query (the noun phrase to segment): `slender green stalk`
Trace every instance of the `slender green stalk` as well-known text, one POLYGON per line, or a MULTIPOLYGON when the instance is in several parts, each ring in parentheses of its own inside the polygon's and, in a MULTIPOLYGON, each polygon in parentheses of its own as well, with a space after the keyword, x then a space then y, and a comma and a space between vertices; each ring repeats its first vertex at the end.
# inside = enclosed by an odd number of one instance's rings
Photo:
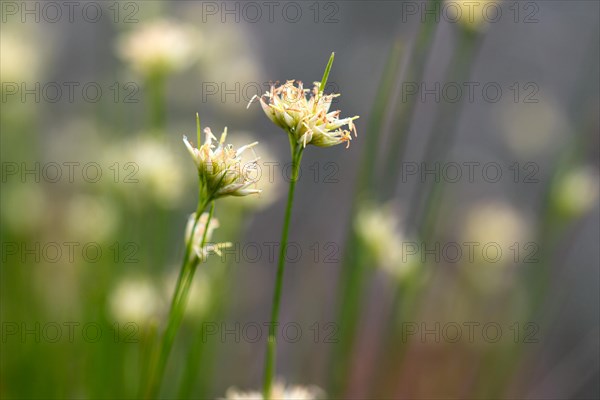
MULTIPOLYGON (((166 368, 166 364, 177 332, 183 316, 189 291, 195 270, 200 260, 196 256, 192 257, 192 244, 196 228, 200 217, 208 205, 208 202, 199 202, 190 236, 187 241, 184 255, 180 272, 171 305, 167 327, 165 331, 154 372, 150 379, 150 383, 146 394, 146 398, 153 398, 157 396, 164 374, 166 368)), ((214 212, 214 201, 210 201, 210 209, 206 223, 200 247, 204 247, 210 222, 214 212)))
MULTIPOLYGON (((393 192, 393 187, 390 183, 395 181, 398 160, 402 158, 404 145, 409 130, 414 102, 398 105, 394 113, 392 126, 394 130, 384 162, 386 168, 381 175, 386 178, 379 177, 375 170, 379 140, 382 134, 386 114, 390 112, 394 83, 398 81, 400 73, 399 68, 402 56, 410 57, 408 70, 404 75, 403 80, 420 81, 424 70, 424 65, 430 50, 437 24, 431 19, 421 26, 413 46, 408 54, 404 53, 399 40, 391 50, 377 93, 368 127, 369 140, 366 144, 351 215, 354 215, 359 203, 367 197, 381 199, 393 192)), ((350 362, 360 315, 360 307, 364 292, 365 277, 368 273, 368 266, 360 262, 360 243, 354 230, 350 229, 344 246, 342 274, 338 298, 338 321, 342 335, 334 351, 330 379, 330 387, 333 394, 339 396, 348 382, 351 369, 350 362)), ((429 0, 431 4, 440 0, 429 0)))
MULTIPOLYGON (((521 270, 521 278, 526 286, 529 297, 529 304, 523 321, 535 322, 542 331, 552 319, 555 311, 549 310, 544 310, 544 303, 547 299, 553 273, 560 264, 556 250, 569 247, 560 241, 572 221, 562 219, 553 208, 551 196, 553 187, 570 165, 575 165, 585 158, 585 151, 589 146, 585 139, 585 129, 582 123, 585 119, 583 112, 584 108, 577 102, 584 103, 590 98, 580 95, 585 92, 586 79, 582 78, 579 83, 580 89, 576 98, 571 103, 576 103, 572 110, 572 119, 582 124, 574 129, 578 133, 562 151, 555 165, 539 206, 539 220, 536 232, 536 242, 540 249, 538 261, 534 264, 521 264, 517 269, 521 270)), ((479 385, 476 389, 476 395, 486 395, 493 392, 496 396, 507 396, 506 390, 510 381, 516 377, 520 370, 524 357, 528 352, 526 341, 518 341, 509 350, 490 352, 484 356, 484 361, 479 375, 483 379, 478 379, 479 385)), ((512 293, 506 293, 507 298, 512 293)), ((554 293, 554 297, 561 297, 554 293)), ((585 76, 582 72, 579 76, 585 76)))
MULTIPOLYGON (((416 96, 406 101, 398 99, 392 122, 393 130, 387 152, 384 157, 384 169, 378 177, 378 189, 381 199, 385 201, 392 197, 400 169, 400 163, 404 160, 407 140, 414 116, 417 103, 416 96)), ((428 18, 421 25, 411 52, 411 56, 405 73, 403 77, 403 82, 414 83, 420 83, 423 78, 427 61, 438 25, 435 18, 428 18)), ((438 11, 441 0, 429 0, 426 6, 438 11)))
POLYGON ((302 145, 293 144, 292 165, 292 176, 290 182, 286 209, 280 244, 279 259, 272 305, 271 320, 267 345, 266 357, 264 375, 264 381, 263 390, 265 399, 271 399, 272 386, 275 369, 276 345, 276 336, 275 329, 278 323, 281 296, 285 263, 290 222, 296 184, 302 156, 303 149, 302 145))
MULTIPOLYGON (((425 147, 425 153, 423 159, 427 162, 443 161, 445 155, 451 147, 456 136, 460 114, 463 108, 463 102, 456 103, 444 102, 436 116, 432 129, 425 147)), ((410 207, 413 220, 409 221, 420 227, 420 235, 422 239, 430 239, 438 219, 439 206, 443 193, 444 185, 443 181, 429 185, 425 182, 416 187, 411 198, 410 207)), ((452 58, 449 71, 446 76, 446 82, 463 82, 468 79, 485 35, 461 30, 458 33, 458 42, 452 58)))
MULTIPOLYGON (((339 343, 334 350, 330 368, 329 387, 334 395, 341 391, 348 377, 350 354, 354 339, 358 316, 357 310, 360 304, 363 290, 361 283, 366 272, 365 264, 360 262, 360 252, 358 248, 360 244, 354 229, 350 227, 345 242, 343 258, 344 265, 340 279, 340 286, 337 303, 338 313, 337 321, 340 325, 340 331, 345 333, 339 338, 339 343)), ((354 216, 360 202, 367 196, 374 186, 372 177, 374 173, 379 140, 382 133, 382 128, 397 76, 402 54, 401 40, 397 40, 390 50, 379 85, 367 127, 367 131, 370 138, 365 145, 360 171, 352 203, 350 215, 354 216)))
MULTIPOLYGON (((292 176, 290 182, 286 209, 280 244, 280 248, 275 286, 273 298, 271 317, 271 321, 267 343, 263 388, 264 398, 270 400, 271 398, 273 378, 275 370, 276 346, 276 338, 275 329, 278 323, 280 304, 287 247, 288 235, 296 183, 298 179, 299 171, 304 147, 296 141, 293 130, 289 130, 288 133, 292 158, 292 176)), ((322 96, 327 83, 330 72, 334 59, 335 53, 332 52, 325 69, 322 79, 320 83, 318 96, 322 96)), ((316 99, 314 103, 316 108, 317 103, 316 99)))
POLYGON ((356 204, 356 197, 364 196, 365 192, 369 192, 374 185, 374 172, 377 159, 377 153, 383 131, 383 125, 390 107, 393 91, 399 72, 400 63, 404 54, 403 40, 396 39, 389 53, 379 84, 373 104, 370 117, 367 126, 367 131, 369 139, 365 144, 365 148, 359 172, 359 177, 356 189, 356 195, 353 200, 356 204))
POLYGON ((151 377, 152 372, 152 362, 155 355, 153 354, 154 348, 158 334, 158 321, 153 319, 143 333, 141 339, 139 361, 141 367, 141 371, 138 388, 138 398, 141 398, 143 394, 142 390, 147 387, 151 377))
MULTIPOLYGON (((389 329, 384 332, 379 353, 381 355, 379 363, 385 366, 382 371, 396 371, 403 359, 408 344, 397 340, 401 333, 401 318, 406 320, 418 313, 424 284, 423 277, 427 275, 426 264, 421 263, 409 280, 399 285, 393 301, 389 329)), ((441 149, 445 149, 451 145, 456 123, 460 108, 451 104, 444 104, 441 111, 437 114, 434 125, 426 147, 425 160, 434 160, 440 157, 441 149), (448 131, 447 135, 441 139, 436 133, 441 131, 441 127, 448 131), (439 145, 438 141, 444 141, 444 146, 439 145)), ((415 191, 411 205, 413 223, 420 227, 419 237, 427 243, 432 240, 437 219, 439 206, 442 196, 442 184, 434 185, 425 200, 424 210, 420 216, 415 215, 419 203, 413 199, 423 197, 423 189, 418 187, 415 191)), ((477 37, 460 31, 457 49, 450 64, 451 68, 447 74, 448 81, 461 81, 470 74, 470 64, 476 56, 479 42, 477 37)), ((371 387, 376 397, 388 394, 395 390, 396 378, 393 374, 382 374, 376 378, 371 387)), ((400 125, 408 130, 410 120, 408 115, 401 116, 400 125)), ((396 168, 389 164, 391 169, 388 179, 396 180, 396 168)), ((424 63, 426 54, 421 49, 415 57, 424 63)), ((391 161, 397 162, 403 158, 403 146, 397 149, 399 156, 391 161)), ((404 143, 400 136, 402 132, 395 136, 398 146, 404 143)), ((392 192, 382 187, 384 196, 391 196, 392 192)), ((432 31, 426 33, 431 36, 432 31)), ((392 189, 396 185, 389 185, 392 189)))
MULTIPOLYGON (((209 398, 208 392, 216 369, 214 368, 217 349, 205 340, 200 331, 200 324, 198 324, 193 344, 187 354, 187 358, 179 388, 177 397, 183 399, 192 397, 201 398, 209 398)), ((231 298, 228 294, 231 286, 231 273, 235 263, 235 257, 229 257, 225 266, 221 265, 212 265, 208 276, 210 287, 208 305, 206 310, 203 314, 203 318, 208 321, 214 321, 219 319, 230 305, 231 298)), ((221 220, 220 233, 225 237, 236 238, 234 242, 238 242, 242 239, 244 214, 246 210, 239 207, 231 207, 227 212, 229 223, 225 223, 221 220)))

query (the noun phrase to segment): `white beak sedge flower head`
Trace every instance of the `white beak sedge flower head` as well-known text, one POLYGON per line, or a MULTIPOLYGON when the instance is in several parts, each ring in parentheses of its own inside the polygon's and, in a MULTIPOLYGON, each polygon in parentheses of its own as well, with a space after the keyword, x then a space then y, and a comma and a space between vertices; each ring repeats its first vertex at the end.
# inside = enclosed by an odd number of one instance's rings
MULTIPOLYGON (((204 130, 206 137, 205 142, 197 148, 194 148, 185 135, 183 140, 197 167, 200 181, 201 193, 207 199, 214 199, 225 196, 244 196, 261 192, 261 190, 248 188, 257 181, 250 178, 245 167, 255 164, 260 159, 257 157, 246 164, 242 163, 242 155, 245 151, 254 147, 259 142, 254 142, 235 150, 231 144, 226 145, 225 140, 227 136, 227 129, 226 127, 215 147, 212 141, 217 139, 212 133, 209 127, 204 130)), ((197 116, 198 132, 200 129, 199 120, 197 116)))
POLYGON ((320 147, 329 147, 342 143, 346 143, 348 148, 352 137, 352 131, 356 137, 356 129, 352 121, 360 116, 344 118, 339 118, 341 111, 329 111, 333 98, 338 97, 339 94, 324 95, 323 91, 333 60, 333 53, 321 82, 314 82, 313 90, 304 89, 302 81, 289 80, 284 84, 277 87, 273 85, 262 97, 255 96, 250 100, 248 107, 257 97, 263 109, 269 119, 278 126, 285 130, 292 136, 296 143, 305 147, 310 144, 320 147), (347 125, 347 129, 342 128, 347 125))
MULTIPOLYGON (((283 382, 278 382, 273 385, 271 398, 278 400, 313 400, 325 398, 325 394, 322 389, 315 386, 285 386, 283 382)), ((227 389, 226 396, 226 400, 263 400, 264 398, 262 393, 255 391, 244 392, 240 391, 234 387, 227 389)))
MULTIPOLYGON (((221 255, 221 249, 229 247, 233 244, 228 242, 222 243, 209 243, 214 230, 219 227, 219 223, 217 219, 213 217, 206 228, 206 225, 209 213, 205 212, 200 217, 196 225, 192 240, 192 247, 193 253, 197 256, 200 261, 205 261, 209 254, 214 254, 221 255), (202 243, 204 237, 205 245, 201 247, 202 243), (206 229, 206 235, 204 234, 206 229)), ((189 241, 195 221, 195 214, 191 214, 188 219, 185 234, 185 244, 189 241)))

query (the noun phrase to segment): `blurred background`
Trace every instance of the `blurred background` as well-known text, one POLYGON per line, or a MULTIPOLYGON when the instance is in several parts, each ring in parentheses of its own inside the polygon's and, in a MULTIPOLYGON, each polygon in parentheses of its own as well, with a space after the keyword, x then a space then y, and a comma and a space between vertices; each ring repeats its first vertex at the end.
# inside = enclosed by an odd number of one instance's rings
POLYGON ((220 223, 213 240, 233 242, 233 247, 198 267, 184 321, 171 356, 160 396, 167 398, 219 398, 229 389, 260 390, 269 315, 290 166, 287 138, 250 99, 270 89, 270 83, 298 79, 308 85, 319 80, 332 50, 336 55, 326 92, 341 93, 332 106, 346 116, 360 115, 350 149, 309 147, 305 153, 292 216, 288 265, 285 271, 276 375, 291 385, 315 385, 333 398, 596 398, 600 397, 599 250, 599 2, 587 1, 438 2, 427 1, 217 2, 73 2, 1 1, 1 48, 1 320, 0 393, 3 398, 136 398, 144 381, 149 350, 162 330, 184 248, 184 226, 197 201, 196 170, 181 140, 184 134, 195 140, 195 112, 217 136, 226 127, 235 146, 258 140, 260 196, 219 200, 214 213, 220 223))

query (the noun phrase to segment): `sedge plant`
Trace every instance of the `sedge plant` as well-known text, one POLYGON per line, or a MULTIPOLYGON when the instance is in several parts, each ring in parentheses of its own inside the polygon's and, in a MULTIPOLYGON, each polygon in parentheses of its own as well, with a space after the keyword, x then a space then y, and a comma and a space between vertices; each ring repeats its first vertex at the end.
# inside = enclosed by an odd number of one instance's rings
MULTIPOLYGON (((228 196, 243 196, 259 193, 260 190, 250 187, 256 182, 243 173, 245 169, 241 167, 242 153, 255 146, 258 142, 243 146, 236 150, 229 144, 225 144, 227 129, 226 127, 216 146, 213 142, 217 140, 209 128, 205 128, 205 142, 200 146, 201 135, 200 120, 196 115, 198 148, 194 148, 185 135, 183 140, 196 165, 199 179, 198 205, 195 213, 189 217, 186 229, 186 244, 181 268, 171 303, 167 324, 157 356, 152 361, 149 382, 145 393, 147 398, 155 398, 158 393, 172 346, 183 317, 191 285, 197 266, 213 253, 219 254, 221 249, 230 245, 229 243, 209 244, 213 230, 218 227, 218 221, 214 218, 215 200, 228 196)), ((248 163, 256 163, 257 158, 248 163)))
POLYGON ((320 82, 314 82, 313 90, 305 89, 301 81, 290 80, 279 86, 272 85, 271 90, 266 92, 263 96, 253 98, 250 103, 258 98, 264 112, 271 121, 286 132, 289 140, 292 163, 292 174, 289 184, 287 203, 283 223, 274 292, 271 311, 270 326, 267 344, 263 386, 263 395, 265 399, 271 399, 273 394, 273 379, 275 371, 276 343, 276 336, 274 330, 278 322, 287 245, 294 195, 299 173, 302 156, 304 151, 309 144, 320 147, 329 147, 343 143, 349 146, 353 132, 356 137, 356 130, 353 122, 358 116, 339 118, 340 111, 329 111, 332 100, 340 94, 331 94, 325 95, 324 91, 334 59, 334 53, 332 53, 320 82))

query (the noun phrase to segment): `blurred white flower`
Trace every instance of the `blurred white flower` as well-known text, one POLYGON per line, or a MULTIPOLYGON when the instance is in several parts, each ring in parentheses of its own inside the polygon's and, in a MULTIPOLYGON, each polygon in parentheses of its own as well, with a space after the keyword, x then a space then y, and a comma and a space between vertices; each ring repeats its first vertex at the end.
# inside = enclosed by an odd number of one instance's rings
MULTIPOLYGON (((218 94, 212 98, 223 101, 218 102, 231 110, 244 111, 248 98, 241 99, 242 95, 247 96, 245 92, 256 94, 257 86, 262 88, 263 78, 263 73, 256 54, 253 50, 249 38, 251 37, 237 24, 218 24, 203 26, 204 30, 203 35, 213 40, 207 40, 204 46, 200 66, 200 74, 209 78, 209 82, 218 88, 218 94), (237 97, 225 94, 227 90, 235 90, 237 97)), ((260 89, 258 94, 263 93, 260 89)))
POLYGON ((505 288, 512 287, 515 274, 513 267, 530 258, 532 259, 537 256, 536 245, 528 241, 530 233, 527 221, 524 215, 509 204, 498 200, 493 200, 475 205, 466 215, 462 235, 463 243, 470 242, 473 250, 471 255, 469 251, 465 250, 462 256, 460 266, 465 275, 474 287, 490 293, 505 288))
POLYGON ((173 206, 178 204, 182 197, 184 192, 183 177, 183 165, 162 141, 158 139, 145 138, 131 148, 132 161, 136 163, 139 168, 139 178, 140 182, 149 192, 154 193, 157 200, 167 206, 173 206))
POLYGON ((567 120, 563 109, 558 106, 553 98, 549 96, 541 97, 535 92, 537 87, 533 83, 529 86, 520 87, 521 97, 520 102, 511 102, 500 106, 501 113, 497 117, 499 125, 503 132, 503 138, 508 148, 514 153, 524 159, 537 156, 559 148, 564 141, 565 133, 569 131, 567 120), (535 103, 522 103, 526 97, 532 95, 531 100, 539 100, 535 103))
POLYGON ((219 22, 209 22, 199 27, 199 40, 206 38, 203 42, 202 56, 205 67, 210 68, 211 72, 219 73, 218 69, 229 66, 229 64, 235 64, 235 60, 239 58, 245 64, 248 59, 253 57, 256 53, 252 46, 252 37, 242 24, 223 24, 219 22))
POLYGON ((232 88, 231 84, 238 82, 242 84, 247 83, 257 83, 256 79, 261 79, 262 69, 255 51, 252 47, 251 37, 240 24, 207 23, 202 25, 203 30, 200 34, 199 40, 203 42, 201 57, 202 74, 210 77, 212 81, 230 84, 226 88, 232 88))
POLYGON ((35 46, 34 47, 31 40, 25 40, 25 35, 3 29, 0 39, 0 83, 11 82, 19 83, 30 80, 36 75, 39 64, 40 55, 35 46))
POLYGON ((174 21, 166 19, 158 19, 138 26, 135 30, 126 33, 118 39, 117 48, 119 56, 135 71, 145 76, 156 74, 166 74, 180 71, 194 62, 196 58, 197 41, 199 40, 198 34, 193 27, 180 21, 174 21))
POLYGON ((500 0, 445 0, 445 11, 448 16, 448 20, 457 22, 466 29, 472 31, 483 31, 487 26, 489 21, 493 21, 500 6, 500 0), (489 8, 495 5, 497 6, 489 10, 489 8))
POLYGON ((376 264, 393 276, 398 279, 402 279, 412 272, 419 264, 419 260, 417 255, 411 255, 403 254, 403 243, 407 240, 400 230, 400 222, 398 216, 390 206, 382 206, 371 204, 363 204, 357 212, 354 222, 354 228, 358 236, 373 256, 374 256, 376 264))
POLYGON ((508 267, 518 265, 529 257, 533 258, 537 256, 535 244, 528 241, 530 233, 527 221, 524 215, 509 204, 499 200, 493 200, 478 204, 468 211, 463 227, 462 237, 463 243, 469 242, 473 251, 471 256, 468 250, 464 250, 459 266, 473 287, 490 294, 507 288, 514 287, 514 269, 508 267))
POLYGON ((117 161, 118 176, 115 187, 123 193, 129 199, 146 201, 152 199, 157 203, 166 208, 175 208, 182 202, 185 191, 185 186, 192 175, 186 173, 187 169, 183 166, 184 161, 173 151, 164 139, 148 135, 141 135, 136 138, 126 140, 117 144, 111 149, 105 153, 106 164, 114 166, 117 161))
POLYGON ((522 242, 526 239, 528 229, 524 216, 517 210, 510 205, 501 201, 495 200, 478 204, 469 211, 465 221, 464 232, 464 236, 465 241, 474 241, 482 244, 491 243, 497 243, 502 249, 507 251, 510 246, 516 242, 522 242))
POLYGON ((568 217, 577 217, 582 215, 593 207, 598 203, 599 191, 599 177, 597 169, 591 166, 572 168, 563 175, 559 177, 557 182, 552 188, 552 200, 555 206, 560 213, 568 217))
POLYGON ((111 316, 121 323, 127 323, 132 322, 142 326, 146 325, 154 319, 159 317, 164 310, 164 303, 160 292, 157 288, 148 278, 142 277, 126 277, 121 280, 112 291, 109 298, 109 309, 111 316))
POLYGON ((118 225, 118 218, 117 211, 114 204, 108 199, 103 197, 81 194, 76 194, 70 201, 67 206, 65 223, 69 237, 84 241, 107 241, 115 231, 118 225))
MULTIPOLYGON (((323 390, 315 386, 301 386, 297 385, 293 386, 285 386, 282 382, 278 382, 273 385, 272 389, 271 398, 274 400, 312 400, 326 398, 323 390)), ((248 391, 244 392, 232 387, 227 390, 226 395, 226 400, 263 400, 263 393, 256 391, 248 391)))

